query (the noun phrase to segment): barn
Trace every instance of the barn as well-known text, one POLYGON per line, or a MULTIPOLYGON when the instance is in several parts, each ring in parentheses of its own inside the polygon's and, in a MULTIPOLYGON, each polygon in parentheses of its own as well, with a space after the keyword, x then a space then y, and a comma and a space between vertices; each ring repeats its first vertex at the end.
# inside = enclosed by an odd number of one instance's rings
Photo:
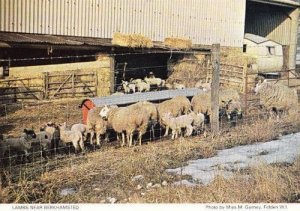
POLYGON ((70 93, 75 96, 76 85, 72 84, 73 72, 84 70, 84 63, 92 68, 88 70, 98 76, 91 79, 95 83, 86 85, 82 83, 76 86, 84 86, 87 90, 94 86, 93 92, 85 91, 92 95, 107 95, 116 90, 121 79, 140 78, 152 72, 157 76, 168 78, 170 63, 179 60, 188 55, 201 56, 209 53, 210 47, 213 43, 220 43, 225 54, 242 54, 245 33, 249 33, 270 39, 284 46, 284 53, 286 64, 289 68, 295 68, 295 64, 299 10, 299 4, 291 0, 215 0, 213 5, 210 0, 126 0, 122 1, 116 0, 55 0, 39 1, 35 0, 21 1, 15 1, 0 0, 0 64, 5 76, 27 78, 33 75, 41 79, 43 96, 57 96, 64 89, 62 96, 70 93), (126 34, 140 34, 153 41, 153 48, 135 48, 113 45, 112 38, 117 31, 126 34), (190 39, 193 46, 189 49, 175 49, 164 44, 164 39, 172 37, 190 39), (66 76, 67 81, 50 81, 47 85, 47 79, 43 78, 49 64, 54 71, 58 69, 69 71, 66 76), (65 86, 68 82, 72 86, 65 86), (52 86, 52 90, 45 90, 52 86), (56 87, 54 83, 61 84, 56 87), (100 77, 101 73, 104 77, 100 77))
POLYGON ((282 69, 283 67, 283 51, 282 47, 283 46, 278 43, 268 39, 260 36, 247 33, 245 34, 243 52, 255 58, 256 60, 256 66, 251 68, 260 73, 268 73, 275 72, 282 69))

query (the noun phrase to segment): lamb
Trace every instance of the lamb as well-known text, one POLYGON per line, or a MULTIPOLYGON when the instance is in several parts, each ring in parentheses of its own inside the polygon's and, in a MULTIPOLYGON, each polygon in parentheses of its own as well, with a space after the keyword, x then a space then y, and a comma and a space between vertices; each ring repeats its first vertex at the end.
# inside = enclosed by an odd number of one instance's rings
POLYGON ((142 91, 149 92, 150 90, 150 84, 147 83, 143 81, 140 82, 135 84, 136 87, 138 92, 144 92, 142 91))
POLYGON ((163 115, 169 112, 170 112, 173 117, 176 117, 184 113, 186 114, 190 109, 191 107, 191 105, 189 101, 186 97, 182 96, 178 96, 172 99, 168 100, 167 100, 157 105, 157 108, 159 116, 159 120, 160 124, 162 127, 166 127, 166 130, 164 136, 166 136, 168 135, 169 127, 170 126, 166 125, 162 117, 163 117, 163 115))
POLYGON ((74 123, 71 127, 71 131, 77 131, 81 132, 84 137, 86 137, 88 132, 87 126, 83 124, 79 123, 75 124, 74 123))
POLYGON ((144 79, 145 82, 151 85, 153 85, 159 87, 164 87, 165 85, 165 80, 160 79, 162 78, 151 77, 147 77, 147 75, 144 79))
POLYGON ((200 126, 203 127, 204 123, 204 115, 200 113, 198 114, 194 113, 194 112, 176 117, 172 117, 171 113, 169 112, 167 113, 165 113, 162 118, 163 118, 164 122, 171 128, 172 132, 172 139, 174 139, 178 137, 178 134, 181 134, 181 130, 183 129, 187 129, 186 130, 185 136, 189 136, 192 134, 193 130, 196 126, 200 126))
MULTIPOLYGON (((264 82, 259 81, 254 90, 256 94, 260 94, 260 105, 266 109, 271 113, 274 111, 277 112, 279 111, 288 112, 288 114, 294 114, 298 112, 298 98, 296 90, 281 84, 269 82, 266 80, 262 81, 264 82)), ((277 114, 277 118, 279 117, 277 114)))
POLYGON ((84 146, 83 138, 81 132, 77 131, 75 131, 67 130, 65 121, 62 125, 59 125, 60 135, 60 139, 63 143, 64 145, 68 143, 72 143, 74 147, 76 152, 77 152, 81 149, 83 153, 85 151, 84 146))
POLYGON ((126 94, 130 93, 131 90, 134 94, 135 93, 136 85, 132 83, 127 82, 129 81, 123 81, 122 79, 122 85, 125 93, 128 93, 126 94))
POLYGON ((140 79, 135 79, 131 78, 130 81, 130 83, 136 84, 139 83, 140 83, 144 80, 140 79))
POLYGON ((117 133, 122 134, 122 142, 121 146, 124 146, 125 142, 125 131, 129 147, 132 145, 133 132, 138 130, 139 134, 138 138, 139 142, 140 146, 141 144, 142 135, 146 132, 148 125, 149 116, 147 110, 146 110, 141 106, 132 105, 130 106, 118 108, 110 108, 106 105, 100 112, 100 116, 103 118, 107 119, 108 122, 117 133))
POLYGON ((89 111, 87 117, 87 124, 86 129, 87 127, 87 132, 90 133, 90 144, 92 145, 94 144, 93 137, 94 139, 94 135, 96 135, 96 143, 99 147, 100 146, 101 138, 100 136, 105 134, 107 129, 107 123, 103 120, 99 114, 102 108, 103 107, 96 107, 90 110, 89 111))
POLYGON ((4 139, 0 141, 0 158, 4 158, 7 151, 14 150, 18 152, 24 152, 26 159, 29 154, 28 152, 31 148, 32 141, 35 137, 36 139, 36 135, 33 131, 33 133, 27 133, 27 131, 25 128, 24 133, 22 133, 20 137, 14 138, 4 138, 4 139))
POLYGON ((45 148, 47 144, 47 140, 50 140, 51 142, 50 150, 56 152, 57 148, 59 147, 60 133, 59 127, 55 124, 51 122, 49 122, 45 124, 40 128, 40 132, 38 133, 37 134, 37 139, 40 140, 40 141, 45 148), (44 142, 46 143, 43 143, 44 142))

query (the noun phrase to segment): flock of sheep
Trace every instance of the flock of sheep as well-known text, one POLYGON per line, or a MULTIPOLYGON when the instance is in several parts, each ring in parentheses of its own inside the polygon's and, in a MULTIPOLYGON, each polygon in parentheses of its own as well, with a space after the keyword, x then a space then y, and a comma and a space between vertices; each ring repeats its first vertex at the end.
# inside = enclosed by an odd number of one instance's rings
MULTIPOLYGON (((126 94, 138 92, 149 92, 152 86, 153 87, 157 89, 185 89, 186 87, 185 85, 174 81, 173 83, 166 83, 166 81, 151 74, 148 78, 147 76, 143 79, 130 79, 130 81, 126 81, 122 80, 122 90, 125 92, 118 92, 112 95, 121 95, 125 93, 126 94)), ((205 83, 201 81, 199 81, 195 86, 195 88, 205 88, 205 90, 210 90, 211 88, 211 84, 209 83, 205 83)))
MULTIPOLYGON (((26 156, 34 145, 37 145, 47 152, 52 152, 61 147, 71 144, 75 149, 75 151, 85 151, 86 141, 93 145, 101 145, 101 138, 109 139, 109 133, 114 132, 117 136, 117 140, 120 140, 122 147, 127 143, 129 147, 133 145, 134 134, 137 134, 137 138, 139 145, 141 145, 143 136, 148 130, 151 138, 155 138, 155 127, 159 126, 166 129, 164 136, 168 136, 171 129, 171 138, 175 139, 181 136, 191 136, 192 134, 204 131, 204 124, 211 114, 211 92, 207 90, 194 96, 191 100, 184 96, 178 96, 160 103, 140 102, 124 107, 118 107, 118 105, 97 107, 89 110, 87 117, 87 124, 74 124, 69 129, 65 123, 61 124, 47 123, 36 134, 34 131, 25 129, 23 134, 17 138, 9 138, 0 140, 0 158, 4 158, 8 151, 23 152, 26 156)), ((255 93, 260 94, 260 105, 266 109, 273 112, 286 111, 291 112, 298 108, 298 96, 294 90, 282 85, 265 81, 258 83, 254 89, 255 93)), ((219 93, 220 119, 224 116, 228 119, 242 117, 242 105, 239 93, 233 89, 221 89, 219 93)))

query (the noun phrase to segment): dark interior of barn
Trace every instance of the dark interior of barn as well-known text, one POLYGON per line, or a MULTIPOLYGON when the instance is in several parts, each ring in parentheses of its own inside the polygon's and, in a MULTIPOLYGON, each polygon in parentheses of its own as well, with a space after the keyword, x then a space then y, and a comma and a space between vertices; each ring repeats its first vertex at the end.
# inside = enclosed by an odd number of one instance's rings
POLYGON ((143 54, 145 53, 138 54, 132 53, 134 54, 120 54, 115 56, 115 89, 117 90, 121 86, 122 80, 129 81, 132 79, 143 79, 147 76, 152 72, 154 76, 163 79, 167 79, 170 71, 170 65, 175 62, 183 58, 185 54, 181 53, 160 52, 162 53, 151 53, 143 54))

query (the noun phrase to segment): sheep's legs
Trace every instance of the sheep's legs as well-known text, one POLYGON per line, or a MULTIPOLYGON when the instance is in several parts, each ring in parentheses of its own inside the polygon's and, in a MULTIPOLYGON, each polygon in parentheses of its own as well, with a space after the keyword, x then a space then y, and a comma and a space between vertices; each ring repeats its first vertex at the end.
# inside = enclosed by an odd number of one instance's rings
POLYGON ((139 138, 138 136, 139 140, 139 145, 143 144, 142 143, 142 135, 143 135, 141 131, 139 133, 139 138))
POLYGON ((193 132, 193 127, 190 125, 188 125, 186 129, 186 131, 185 136, 189 137, 193 132))
POLYGON ((166 126, 166 130, 164 136, 167 136, 169 132, 169 128, 170 127, 166 126))
POLYGON ((123 131, 122 134, 122 140, 121 147, 123 147, 125 143, 125 135, 123 131))
POLYGON ((100 146, 100 134, 96 133, 96 142, 97 146, 100 146))
POLYGON ((133 146, 132 145, 133 133, 132 132, 127 134, 127 139, 129 147, 133 146))
POLYGON ((95 133, 92 131, 90 133, 90 144, 93 145, 93 138, 95 133))

